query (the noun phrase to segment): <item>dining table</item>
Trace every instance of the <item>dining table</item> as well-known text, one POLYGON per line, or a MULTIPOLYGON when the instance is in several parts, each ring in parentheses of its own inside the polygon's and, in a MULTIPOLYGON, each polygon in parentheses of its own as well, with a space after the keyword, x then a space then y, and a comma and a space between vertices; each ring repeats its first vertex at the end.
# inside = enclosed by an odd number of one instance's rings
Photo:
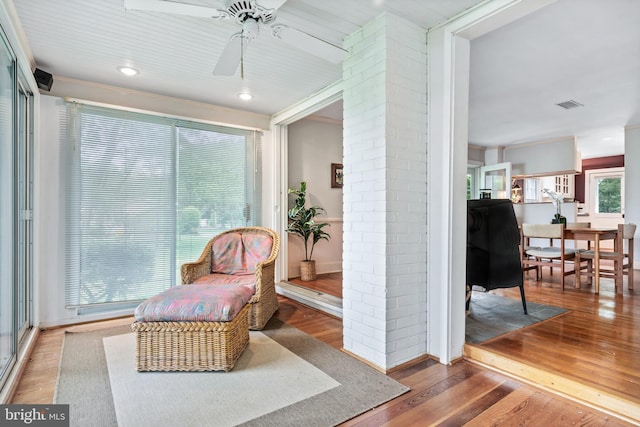
MULTIPOLYGON (((614 251, 618 251, 618 242, 617 238, 618 230, 617 228, 604 227, 583 228, 579 227, 566 227, 564 233, 565 240, 578 240, 582 241, 593 242, 594 259, 593 260, 593 281, 595 294, 598 294, 600 287, 600 242, 606 240, 614 240, 614 251)), ((576 282, 576 287, 580 287, 580 284, 576 282)), ((576 268, 580 268, 579 264, 576 268)))

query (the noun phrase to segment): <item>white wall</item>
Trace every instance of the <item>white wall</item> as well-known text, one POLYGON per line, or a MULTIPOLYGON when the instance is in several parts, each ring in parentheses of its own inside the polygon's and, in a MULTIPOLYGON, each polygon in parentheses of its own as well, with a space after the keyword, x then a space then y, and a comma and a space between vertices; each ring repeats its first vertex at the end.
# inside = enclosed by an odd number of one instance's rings
POLYGON ((270 117, 265 115, 207 104, 143 92, 130 89, 119 88, 91 82, 55 76, 54 83, 48 95, 64 98, 68 97, 97 102, 162 113, 170 115, 207 121, 224 125, 237 126, 269 130, 270 117))
MULTIPOLYGON (((527 223, 537 223, 539 224, 550 223, 557 211, 553 203, 542 203, 519 203, 513 205, 518 224, 527 223)), ((585 222, 583 221, 578 221, 576 203, 572 202, 566 202, 561 204, 561 214, 567 218, 567 222, 585 222)))
POLYGON ((303 119, 289 125, 288 130, 288 182, 289 188, 298 187, 301 181, 307 181, 308 201, 325 209, 327 218, 342 218, 343 213, 341 188, 331 188, 331 163, 343 163, 343 150, 342 146, 343 136, 342 123, 334 121, 313 119, 303 119))
POLYGON ((39 219, 39 243, 35 248, 38 254, 36 269, 40 272, 38 281, 34 284, 38 289, 38 301, 34 305, 38 310, 41 327, 81 321, 76 316, 76 309, 65 309, 64 285, 65 281, 65 215, 64 186, 61 179, 62 161, 61 140, 64 129, 59 120, 59 111, 64 109, 64 99, 48 96, 40 96, 40 143, 38 155, 43 159, 40 163, 39 176, 35 186, 40 189, 38 193, 38 207, 35 213, 39 219))
POLYGON ((468 161, 473 161, 475 162, 484 164, 485 162, 485 148, 476 146, 469 145, 468 150, 468 161))
MULTIPOLYGON (((316 244, 313 255, 316 265, 317 273, 337 272, 342 270, 342 188, 331 188, 331 163, 343 163, 342 147, 343 135, 341 122, 316 118, 306 118, 290 124, 288 128, 288 188, 298 188, 301 181, 307 182, 307 200, 309 205, 318 205, 327 211, 317 218, 317 222, 328 222, 330 226, 324 228, 331 236, 329 241, 322 240, 316 244)), ((288 277, 299 277, 299 262, 304 259, 304 249, 302 240, 297 236, 289 235, 288 270, 288 277)), ((289 196, 289 208, 293 202, 295 196, 289 196)))
MULTIPOLYGON (((270 117, 239 111, 229 117, 230 110, 210 105, 130 91, 77 81, 77 85, 58 85, 57 96, 41 96, 40 109, 39 142, 39 166, 35 185, 38 190, 37 194, 35 218, 38 223, 36 239, 37 262, 36 267, 38 280, 36 284, 38 297, 34 304, 38 311, 41 327, 88 321, 119 315, 131 314, 132 310, 102 314, 78 316, 75 309, 64 309, 64 238, 65 234, 64 195, 64 184, 61 180, 61 139, 66 136, 60 132, 64 129, 59 122, 59 109, 64 107, 64 100, 61 96, 69 96, 133 108, 150 107, 150 111, 220 123, 220 119, 231 119, 231 125, 250 127, 259 126, 268 126, 270 117), (60 93, 66 86, 69 92, 60 93), (102 99, 99 94, 105 95, 102 99)), ((270 132, 263 136, 263 210, 262 225, 271 226, 276 223, 273 196, 273 145, 270 132)))
POLYGON ((640 126, 630 126, 625 128, 625 156, 624 160, 625 166, 625 223, 634 223, 638 225, 634 241, 634 269, 640 269, 640 191, 637 190, 640 186, 640 162, 640 126))

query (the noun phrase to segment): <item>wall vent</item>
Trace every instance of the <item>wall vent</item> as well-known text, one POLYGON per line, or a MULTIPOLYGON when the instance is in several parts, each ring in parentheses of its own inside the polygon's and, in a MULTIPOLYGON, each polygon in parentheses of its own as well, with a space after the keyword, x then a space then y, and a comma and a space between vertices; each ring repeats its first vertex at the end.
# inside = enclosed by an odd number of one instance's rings
POLYGON ((556 105, 561 107, 565 109, 571 109, 583 106, 583 104, 581 104, 574 100, 569 100, 564 102, 563 102, 556 104, 556 105))

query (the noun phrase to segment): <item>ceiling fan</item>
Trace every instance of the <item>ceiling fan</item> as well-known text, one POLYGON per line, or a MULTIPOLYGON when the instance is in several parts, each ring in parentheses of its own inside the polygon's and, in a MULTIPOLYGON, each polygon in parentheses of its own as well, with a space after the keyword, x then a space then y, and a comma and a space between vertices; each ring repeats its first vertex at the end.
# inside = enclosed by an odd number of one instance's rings
POLYGON ((283 24, 275 24, 276 12, 288 0, 225 0, 225 8, 223 9, 164 0, 124 0, 125 10, 140 10, 216 19, 231 19, 243 27, 241 31, 232 35, 221 55, 213 71, 213 75, 234 75, 239 65, 243 75, 243 59, 245 50, 251 41, 259 35, 260 27, 268 27, 273 36, 297 48, 334 63, 338 63, 343 60, 347 52, 340 47, 320 39, 312 35, 283 24))

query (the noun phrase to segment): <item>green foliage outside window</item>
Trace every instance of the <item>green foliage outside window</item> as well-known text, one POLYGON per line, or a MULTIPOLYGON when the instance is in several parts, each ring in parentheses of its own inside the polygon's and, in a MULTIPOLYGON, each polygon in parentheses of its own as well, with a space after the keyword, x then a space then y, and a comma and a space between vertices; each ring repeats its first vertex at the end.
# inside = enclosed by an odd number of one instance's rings
POLYGON ((193 206, 189 206, 184 208, 180 214, 179 221, 179 227, 181 232, 191 234, 196 233, 197 229, 200 224, 201 214, 199 209, 193 206))
POLYGON ((600 180, 599 179, 598 190, 598 213, 621 213, 621 178, 605 178, 600 180))

